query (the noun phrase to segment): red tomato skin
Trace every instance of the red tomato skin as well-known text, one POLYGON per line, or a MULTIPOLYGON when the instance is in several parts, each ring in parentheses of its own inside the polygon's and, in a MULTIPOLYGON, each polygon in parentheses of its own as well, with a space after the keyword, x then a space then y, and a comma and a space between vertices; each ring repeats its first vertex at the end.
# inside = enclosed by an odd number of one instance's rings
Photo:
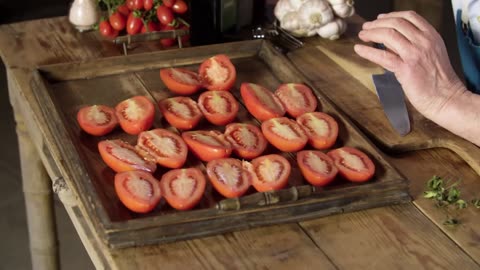
POLYGON ((152 9, 154 4, 154 1, 152 0, 144 0, 143 7, 146 11, 148 11, 152 9))
POLYGON ((216 190, 226 198, 234 198, 242 196, 246 192, 250 186, 251 181, 253 181, 253 176, 252 172, 244 168, 242 161, 232 158, 222 158, 220 159, 216 159, 209 162, 206 167, 207 169, 207 175, 210 180, 210 182, 216 190), (229 181, 229 179, 223 179, 233 174, 226 172, 225 174, 224 170, 228 170, 230 169, 235 171, 238 175, 237 181, 237 185, 233 186, 228 184, 223 180, 229 181))
POLYGON ((262 132, 267 140, 274 146, 278 149, 285 152, 295 152, 300 150, 304 148, 308 141, 308 137, 306 136, 305 132, 294 120, 284 117, 278 118, 273 118, 262 123, 262 132), (295 133, 296 137, 295 139, 290 139, 275 132, 274 129, 277 126, 288 126, 287 128, 293 133, 295 133))
POLYGON ((375 172, 375 166, 372 160, 364 153, 356 148, 346 146, 332 150, 327 153, 334 161, 335 166, 337 167, 340 175, 346 179, 353 182, 363 182, 367 181, 372 178, 375 172), (364 166, 365 170, 356 170, 350 168, 344 164, 344 159, 342 156, 341 151, 347 152, 356 156, 360 158, 364 166))
POLYGON ((130 210, 137 213, 147 213, 151 211, 156 207, 159 202, 161 198, 161 193, 159 181, 153 177, 150 173, 142 171, 129 171, 115 174, 114 184, 115 190, 121 202, 130 210), (140 198, 137 194, 133 194, 132 191, 128 190, 128 181, 145 181, 151 189, 152 196, 147 200, 140 198))
POLYGON ((205 176, 203 174, 199 169, 195 168, 188 168, 186 169, 177 169, 171 170, 163 175, 161 179, 160 184, 162 194, 170 206, 178 210, 188 210, 192 208, 198 204, 202 198, 205 190, 206 182, 205 176), (181 181, 176 179, 180 178, 184 179, 187 177, 195 179, 195 184, 194 191, 186 198, 181 198, 176 194, 172 193, 172 181, 181 181))
POLYGON ((149 129, 153 124, 155 109, 153 103, 147 97, 143 96, 135 96, 119 103, 115 108, 117 117, 119 120, 120 125, 125 132, 132 135, 137 135, 141 132, 149 129), (126 107, 133 103, 133 102, 142 109, 141 118, 137 119, 129 119, 125 111, 126 107))
POLYGON ((159 106, 160 110, 167 121, 172 126, 182 130, 190 130, 197 126, 203 116, 195 101, 188 97, 174 97, 159 101, 159 106), (189 110, 190 117, 180 116, 175 110, 174 106, 179 106, 173 104, 180 104, 184 108, 189 110))
POLYGON ((126 21, 122 14, 117 11, 118 12, 114 12, 109 18, 109 21, 113 29, 120 31, 124 29, 125 29, 126 23, 126 21))
POLYGON ((308 138, 309 144, 316 149, 322 150, 327 149, 333 146, 337 140, 338 134, 338 124, 334 118, 329 115, 325 113, 319 112, 312 112, 310 113, 306 113, 302 115, 297 118, 297 122, 304 130, 308 138), (312 121, 325 121, 323 122, 328 128, 327 134, 321 134, 308 124, 312 121))
POLYGON ((286 110, 288 114, 295 118, 305 113, 315 111, 317 104, 317 99, 310 88, 303 84, 290 83, 288 84, 282 84, 275 92, 275 94, 280 100, 286 110))
POLYGON ((99 25, 99 31, 101 35, 109 39, 113 39, 118 36, 119 32, 118 30, 113 29, 113 28, 109 22, 110 21, 102 21, 99 25))
POLYGON ((304 150, 297 153, 297 162, 302 174, 307 181, 311 184, 315 186, 324 186, 332 182, 335 178, 338 172, 338 170, 334 163, 333 159, 327 155, 320 151, 316 150, 304 150), (320 172, 318 167, 313 164, 309 164, 309 160, 310 161, 316 162, 312 159, 316 159, 323 163, 327 171, 322 171, 320 172))
MULTIPOLYGON (((188 35, 185 35, 181 37, 181 41, 184 43, 188 42, 190 39, 190 34, 186 34, 188 35)), ((190 27, 186 25, 181 25, 177 28, 180 29, 190 30, 190 27)))
POLYGON ((190 131, 182 133, 182 137, 190 150, 196 156, 201 160, 207 162, 214 160, 214 159, 225 158, 231 156, 232 148, 230 144, 225 138, 223 134, 217 131, 212 131, 198 130, 196 131, 190 131), (217 142, 217 144, 213 145, 201 140, 202 137, 207 137, 217 142))
POLYGON ((132 11, 139 10, 143 9, 144 7, 144 0, 132 0, 131 6, 132 10, 131 8, 132 11))
POLYGON ((187 145, 180 136, 168 130, 164 129, 153 129, 155 130, 146 131, 139 134, 136 147, 141 151, 147 152, 158 164, 165 167, 170 168, 176 169, 182 167, 186 161, 188 150, 187 145), (175 150, 175 154, 171 155, 167 154, 173 150, 171 149, 165 149, 167 145, 171 145, 172 143, 168 144, 166 140, 170 140, 176 148, 175 150))
POLYGON ((128 17, 130 13, 130 9, 128 7, 126 3, 125 4, 118 6, 117 11, 125 17, 128 17))
POLYGON ((227 125, 225 131, 225 135, 226 139, 230 142, 233 148, 233 152, 238 156, 244 159, 252 159, 257 157, 261 155, 265 150, 267 146, 267 141, 261 131, 258 127, 251 124, 241 123, 233 123, 227 125), (243 138, 244 134, 248 134, 248 138, 243 138), (249 139, 255 137, 254 141, 249 141, 249 139), (244 139, 247 139, 247 142, 245 143, 244 139))
POLYGON ((262 122, 268 120, 272 118, 281 117, 285 115, 285 110, 279 99, 271 92, 267 89, 259 85, 254 84, 250 83, 242 83, 240 90, 242 98, 248 111, 257 119, 262 122))
POLYGON ((236 70, 234 66, 230 60, 228 56, 221 54, 220 55, 216 55, 206 60, 200 65, 199 69, 199 73, 207 89, 210 90, 228 91, 234 86, 236 79, 236 70), (215 82, 215 78, 210 78, 208 70, 210 70, 214 68, 226 70, 227 76, 223 81, 219 82, 215 82))
POLYGON ((114 109, 104 105, 96 105, 92 106, 87 106, 80 109, 77 114, 77 121, 82 129, 87 133, 94 136, 103 136, 111 132, 118 124, 118 120, 115 114, 115 110, 114 109), (102 113, 107 118, 107 122, 99 123, 96 122, 92 123, 93 119, 89 119, 89 115, 92 115, 92 110, 95 110, 95 115, 98 115, 98 113, 102 113))
POLYGON ((171 9, 163 5, 160 5, 157 9, 156 11, 157 17, 160 23, 164 24, 162 25, 167 25, 171 23, 174 19, 174 17, 173 13, 171 9))
POLYGON ((151 21, 149 21, 146 25, 142 25, 141 33, 151 32, 155 32, 160 30, 159 26, 155 23, 151 21))
POLYGON ((183 0, 176 0, 172 7, 172 9, 175 13, 180 14, 185 14, 187 12, 188 8, 188 7, 185 1, 183 0))
POLYGON ((98 148, 101 156, 105 163, 113 170, 118 173, 127 171, 140 170, 146 171, 152 173, 156 170, 156 164, 152 162, 146 160, 138 153, 134 147, 127 143, 123 141, 119 140, 105 140, 98 143, 98 148), (118 157, 112 150, 119 147, 126 151, 130 152, 131 156, 134 156, 136 160, 132 161, 124 157, 118 157))
POLYGON ((201 89, 202 85, 198 74, 192 71, 186 69, 180 68, 166 68, 160 70, 160 77, 163 82, 168 89, 174 93, 180 95, 191 95, 197 92, 201 89), (190 82, 180 81, 180 79, 174 77, 179 77, 174 74, 180 74, 184 74, 181 76, 188 76, 192 81, 190 82))
POLYGON ((172 8, 176 1, 177 0, 163 0, 163 5, 169 8, 172 8))
POLYGON ((142 27, 143 27, 143 23, 141 18, 137 17, 133 14, 136 14, 132 12, 129 16, 127 20, 126 28, 127 32, 129 35, 133 35, 138 33, 140 32, 142 27))
MULTIPOLYGON (((168 38, 164 39, 161 39, 160 42, 161 43, 163 47, 167 48, 172 46, 176 44, 176 40, 172 38, 168 38)), ((174 27, 170 25, 161 25, 161 31, 164 31, 175 30, 175 27, 174 27)))
POLYGON ((238 113, 239 109, 239 105, 235 98, 231 93, 224 91, 206 91, 199 96, 198 104, 200 109, 207 120, 211 123, 215 125, 222 126, 232 122, 236 117, 238 113), (226 105, 224 106, 217 106, 221 103, 226 105))
POLYGON ((274 190, 278 190, 284 188, 288 183, 288 179, 290 175, 291 171, 291 166, 287 159, 277 154, 271 154, 269 155, 261 156, 252 160, 251 165, 252 165, 251 169, 254 173, 256 177, 253 179, 252 184, 257 191, 261 192, 265 192, 274 190), (276 162, 282 171, 277 173, 273 179, 268 179, 271 181, 267 181, 267 179, 263 179, 262 172, 262 166, 270 166, 267 164, 271 164, 276 162))

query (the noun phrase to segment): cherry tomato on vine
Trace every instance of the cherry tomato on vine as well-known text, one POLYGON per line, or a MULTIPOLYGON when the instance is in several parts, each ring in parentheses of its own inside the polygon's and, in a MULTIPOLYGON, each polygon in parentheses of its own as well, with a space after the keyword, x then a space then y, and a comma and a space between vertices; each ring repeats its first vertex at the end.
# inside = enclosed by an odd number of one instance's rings
POLYGON ((159 25, 151 21, 150 21, 145 25, 144 23, 142 26, 141 33, 152 32, 159 31, 160 29, 159 25))
POLYGON ((175 13, 179 14, 183 14, 187 12, 188 8, 188 7, 185 1, 183 0, 176 0, 172 7, 172 9, 175 13))
POLYGON ((132 11, 139 10, 143 9, 144 7, 144 0, 132 0, 129 7, 132 11))
POLYGON ((124 5, 121 5, 117 7, 117 11, 123 15, 124 17, 128 17, 130 13, 130 9, 128 8, 127 4, 122 4, 124 5))
POLYGON ((152 9, 154 4, 154 0, 144 0, 144 6, 143 6, 146 11, 148 11, 152 9))
MULTIPOLYGON (((161 39, 160 42, 162 45, 163 46, 167 48, 173 46, 176 42, 177 41, 173 38, 168 38, 164 39, 161 39)), ((171 30, 175 30, 175 27, 168 25, 161 25, 161 30, 164 31, 171 30)))
POLYGON ((171 9, 163 5, 162 5, 158 7, 156 11, 157 17, 160 23, 161 23, 164 25, 168 25, 172 23, 174 19, 174 17, 173 13, 171 9))
POLYGON ((163 0, 163 5, 165 5, 167 7, 172 8, 176 1, 177 0, 163 0))
POLYGON ((101 35, 109 39, 113 39, 118 36, 119 32, 119 31, 114 29, 108 21, 102 21, 99 25, 99 31, 101 35))
POLYGON ((119 11, 115 12, 109 17, 109 21, 113 29, 120 31, 124 29, 125 29, 126 23, 125 17, 119 12, 117 12, 119 11))
POLYGON ((139 33, 143 25, 142 19, 134 12, 132 12, 129 16, 127 20, 126 30, 129 35, 133 35, 139 33))

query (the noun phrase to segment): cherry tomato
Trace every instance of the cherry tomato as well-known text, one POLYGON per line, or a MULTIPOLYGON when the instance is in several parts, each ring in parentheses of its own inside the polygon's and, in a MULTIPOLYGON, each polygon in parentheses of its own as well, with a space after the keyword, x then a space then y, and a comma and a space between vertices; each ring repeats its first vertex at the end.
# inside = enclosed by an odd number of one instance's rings
POLYGON ((126 30, 129 35, 133 35, 139 33, 142 27, 143 27, 143 23, 141 18, 137 16, 135 12, 132 12, 129 16, 127 20, 126 30))
POLYGON ((153 103, 149 99, 144 96, 136 96, 120 102, 116 107, 116 112, 118 120, 119 118, 120 125, 125 132, 132 135, 136 135, 143 131, 148 130, 152 126, 154 118, 155 110, 153 103))
POLYGON ((133 146, 123 141, 119 140, 106 140, 98 142, 98 148, 101 156, 104 161, 110 168, 116 172, 120 172, 136 170, 141 170, 153 173, 156 169, 156 163, 144 159, 133 146))
POLYGON ((126 1, 125 5, 127 6, 129 10, 134 11, 135 9, 135 0, 126 0, 126 1))
POLYGON ((317 98, 313 94, 310 88, 303 84, 290 83, 288 84, 283 84, 275 91, 275 95, 279 98, 282 103, 288 114, 295 118, 307 112, 312 112, 316 110, 317 104, 317 98))
POLYGON ((118 30, 113 29, 113 28, 109 22, 110 21, 102 21, 99 25, 99 31, 101 34, 103 36, 109 39, 113 39, 118 36, 119 32, 118 30))
POLYGON ((160 110, 167 121, 172 126, 182 130, 189 130, 194 128, 198 124, 202 117, 202 114, 198 107, 197 103, 189 97, 175 97, 171 98, 165 99, 159 102, 159 106, 160 110))
POLYGON ((163 5, 160 5, 157 9, 156 11, 157 17, 160 23, 164 24, 162 25, 167 25, 173 22, 174 18, 174 17, 173 13, 171 9, 163 5))
POLYGON ((252 165, 252 169, 256 176, 253 179, 252 184, 258 192, 262 192, 281 189, 287 185, 291 170, 291 166, 288 160, 282 156, 275 154, 270 154, 272 155, 261 156, 253 160, 251 164, 252 165))
MULTIPOLYGON (((187 35, 183 35, 181 38, 181 41, 184 43, 188 42, 190 39, 190 34, 185 34, 187 35)), ((183 24, 179 26, 178 29, 181 29, 190 30, 190 27, 186 25, 183 24)))
POLYGON ((205 191, 206 181, 205 177, 199 169, 195 168, 190 168, 186 169, 177 169, 171 170, 162 176, 160 183, 162 194, 170 206, 178 210, 187 210, 193 208, 201 199, 205 191))
POLYGON ((190 131, 182 133, 182 137, 190 150, 201 160, 207 162, 215 159, 228 157, 231 155, 232 149, 231 145, 225 138, 223 134, 217 131, 211 131, 200 130, 196 131, 190 131))
POLYGON ((156 129, 143 132, 138 136, 137 148, 148 153, 158 164, 168 168, 179 168, 183 166, 186 160, 188 152, 187 146, 180 136, 172 132, 165 129, 156 129))
POLYGON ((163 5, 167 7, 172 8, 176 1, 177 0, 163 0, 163 5))
POLYGON ((260 129, 256 126, 250 124, 242 123, 233 123, 226 126, 225 134, 226 138, 231 144, 233 148, 233 152, 240 157, 246 159, 251 159, 255 158, 259 156, 263 153, 267 146, 267 142, 265 138, 260 129))
POLYGON ((179 14, 183 14, 187 12, 188 8, 188 7, 185 1, 183 0, 176 0, 172 7, 172 9, 175 13, 179 14))
POLYGON ((375 166, 371 159, 367 155, 361 151, 355 148, 349 147, 342 147, 328 152, 328 154, 334 161, 335 166, 339 169, 339 174, 348 180, 354 182, 364 182, 370 179, 374 174, 375 170, 375 166))
POLYGON ((151 21, 150 21, 145 25, 144 23, 142 26, 141 33, 152 32, 159 31, 160 29, 160 27, 155 23, 151 21))
POLYGON ((101 136, 105 135, 109 133, 118 125, 118 121, 114 109, 104 105, 94 105, 81 108, 77 114, 77 120, 80 126, 83 130, 89 134, 96 136, 101 136))
POLYGON ((273 118, 277 117, 281 117, 285 115, 285 110, 279 99, 272 92, 265 88, 259 85, 251 83, 242 83, 240 90, 242 98, 248 111, 257 119, 260 121, 264 121, 273 118))
POLYGON ((207 120, 211 123, 215 125, 225 125, 233 121, 237 115, 239 109, 239 105, 232 94, 228 92, 224 91, 206 91, 199 96, 198 104, 200 109, 207 120))
POLYGON ((240 160, 232 158, 223 158, 210 161, 207 165, 207 174, 213 186, 219 193, 228 198, 233 198, 242 196, 248 189, 254 177, 254 173, 246 169, 245 169, 240 160))
POLYGON ((325 113, 319 112, 313 112, 309 113, 306 113, 298 117, 297 121, 304 130, 308 138, 309 144, 313 147, 320 150, 327 149, 333 146, 338 136, 338 125, 335 119, 325 113))
POLYGON ((130 10, 134 11, 136 10, 140 10, 144 8, 144 0, 131 0, 129 4, 127 1, 127 6, 128 6, 130 10))
POLYGON ((130 13, 130 9, 128 8, 127 4, 122 4, 124 5, 121 5, 117 7, 117 11, 125 17, 128 17, 130 13))
POLYGON ((120 13, 117 11, 118 12, 114 12, 109 18, 109 21, 113 29, 120 31, 124 29, 125 29, 126 24, 126 20, 124 16, 120 13))
POLYGON ((293 120, 285 117, 279 118, 273 118, 262 123, 262 131, 266 139, 274 146, 280 150, 286 152, 293 152, 298 151, 304 148, 308 141, 308 137, 306 135, 304 130, 293 120))
POLYGON ((320 151, 316 150, 305 150, 297 153, 297 162, 302 173, 306 180, 311 184, 315 186, 324 186, 328 184, 333 181, 338 172, 338 168, 334 165, 334 161, 327 155, 320 151))
POLYGON ((227 55, 216 55, 206 60, 200 65, 199 72, 200 75, 205 84, 205 87, 209 90, 222 90, 227 91, 231 89, 235 83, 236 77, 236 70, 234 66, 230 60, 227 55))
POLYGON ((148 11, 152 9, 154 4, 154 0, 144 0, 143 7, 146 11, 148 11))
MULTIPOLYGON (((166 39, 161 39, 160 42, 161 43, 163 47, 167 48, 172 46, 176 44, 176 39, 172 38, 164 38, 166 39)), ((175 27, 174 27, 170 25, 161 25, 161 31, 164 31, 175 30, 175 27)))
POLYGON ((197 92, 201 88, 202 84, 200 78, 198 74, 192 71, 186 69, 180 68, 166 68, 160 70, 160 77, 163 82, 167 88, 171 91, 176 94, 183 95, 191 95, 197 92))
POLYGON ((159 181, 153 177, 150 173, 142 171, 130 171, 126 172, 122 172, 115 175, 114 186, 117 194, 121 202, 129 209, 134 212, 141 213, 146 213, 152 211, 158 204, 161 198, 161 191, 159 181))

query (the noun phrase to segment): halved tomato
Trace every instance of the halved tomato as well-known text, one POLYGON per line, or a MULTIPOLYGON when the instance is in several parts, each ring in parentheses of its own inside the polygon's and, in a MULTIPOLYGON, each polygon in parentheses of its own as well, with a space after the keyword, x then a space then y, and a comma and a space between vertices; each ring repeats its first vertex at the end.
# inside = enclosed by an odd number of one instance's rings
POLYGON ((107 134, 113 130, 118 124, 118 121, 114 109, 104 105, 95 105, 91 106, 87 106, 80 109, 77 114, 77 120, 80 126, 83 130, 89 134, 96 136, 102 136, 107 134))
POLYGON ((233 198, 241 196, 247 191, 254 177, 254 175, 252 171, 245 169, 240 160, 232 158, 223 158, 210 161, 207 165, 207 174, 213 186, 219 193, 228 198, 233 198))
POLYGON ((236 70, 234 66, 228 57, 228 56, 222 54, 220 55, 216 55, 206 60, 201 64, 199 69, 199 73, 205 86, 208 90, 218 90, 227 91, 231 89, 235 83, 236 77, 236 70))
POLYGON ((168 168, 179 168, 183 166, 186 160, 188 152, 187 146, 180 136, 166 129, 155 129, 153 130, 147 131, 140 133, 138 137, 137 148, 148 153, 158 164, 168 168))
POLYGON ((116 172, 120 172, 136 170, 141 170, 153 173, 156 169, 156 163, 144 159, 142 155, 139 154, 133 146, 121 140, 105 140, 98 143, 98 148, 101 156, 105 163, 112 169, 116 172))
POLYGON ((335 166, 339 169, 339 174, 348 180, 354 182, 364 182, 370 179, 374 175, 375 171, 375 166, 371 159, 367 155, 361 151, 355 148, 351 147, 342 147, 328 152, 328 154, 334 161, 335 166))
POLYGON ((255 158, 259 156, 263 153, 267 146, 267 141, 261 131, 257 126, 251 124, 241 123, 233 123, 226 126, 225 135, 226 139, 230 142, 233 148, 233 152, 240 157, 246 159, 251 159, 255 158))
POLYGON ((188 97, 174 97, 172 98, 165 99, 159 102, 159 106, 160 110, 166 119, 169 124, 179 129, 185 130, 189 130, 194 128, 198 124, 202 117, 202 114, 196 102, 192 99, 188 97))
POLYGON ((189 149, 199 158, 203 161, 207 162, 215 159, 228 157, 231 155, 232 149, 231 145, 225 138, 223 134, 217 131, 210 131, 201 130, 197 131, 190 131, 182 133, 182 137, 186 143, 189 149))
POLYGON ((288 160, 282 156, 275 154, 270 154, 272 155, 261 156, 255 159, 251 162, 252 169, 255 174, 252 184, 258 192, 262 192, 281 189, 287 185, 291 170, 291 166, 288 160))
POLYGON ((159 181, 153 177, 150 173, 142 171, 129 171, 116 174, 114 182, 115 190, 121 202, 129 209, 134 212, 141 213, 146 213, 152 211, 157 205, 161 198, 161 191, 159 181))
POLYGON ((143 131, 148 130, 152 126, 155 112, 154 105, 151 100, 144 96, 135 96, 119 103, 116 107, 116 114, 119 121, 120 125, 125 132, 132 135, 136 135, 143 131))
POLYGON ((308 138, 309 144, 313 147, 320 150, 329 148, 334 145, 338 136, 338 124, 336 120, 329 115, 325 113, 319 112, 312 112, 310 113, 306 113, 297 118, 297 121, 304 130, 308 138))
POLYGON ((297 162, 302 173, 302 174, 309 183, 315 186, 324 186, 333 181, 338 172, 338 170, 334 164, 334 161, 327 155, 320 151, 316 150, 305 150, 297 153, 297 162))
POLYGON ((187 169, 177 169, 171 170, 162 176, 160 183, 162 194, 170 206, 178 210, 187 210, 193 208, 201 199, 204 193, 206 182, 205 176, 203 174, 198 168, 189 168, 187 169))
POLYGON ((260 121, 264 121, 273 118, 277 117, 281 117, 285 115, 285 109, 278 98, 272 92, 265 88, 259 85, 251 83, 242 83, 240 90, 242 98, 248 111, 256 118, 260 121))
POLYGON ((239 108, 239 104, 231 93, 224 91, 206 91, 199 96, 198 104, 200 109, 207 120, 213 124, 218 125, 225 125, 233 121, 237 115, 239 108))
POLYGON ((163 82, 167 88, 171 91, 176 94, 183 95, 191 95, 197 92, 201 88, 202 84, 200 78, 198 74, 192 71, 186 69, 180 68, 168 68, 160 70, 160 77, 163 82))
POLYGON ((262 131, 266 139, 274 146, 278 149, 285 152, 293 152, 298 151, 304 148, 308 141, 307 137, 304 130, 294 120, 284 117, 278 118, 273 118, 262 123, 262 131))
POLYGON ((295 118, 307 112, 312 112, 316 110, 317 104, 317 98, 313 94, 311 89, 307 86, 303 84, 290 83, 288 84, 282 84, 275 92, 275 94, 280 100, 284 106, 288 114, 295 118))

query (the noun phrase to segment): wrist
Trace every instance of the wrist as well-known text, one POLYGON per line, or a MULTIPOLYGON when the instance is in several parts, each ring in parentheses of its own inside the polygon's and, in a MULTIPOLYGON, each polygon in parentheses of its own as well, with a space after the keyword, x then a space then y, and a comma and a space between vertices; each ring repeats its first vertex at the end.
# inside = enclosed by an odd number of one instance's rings
POLYGON ((438 117, 442 117, 442 112, 447 112, 453 108, 457 106, 461 106, 462 102, 471 94, 459 78, 455 76, 455 78, 447 83, 440 85, 437 90, 438 95, 433 99, 431 100, 429 105, 424 112, 420 112, 428 118, 432 120, 438 117))

